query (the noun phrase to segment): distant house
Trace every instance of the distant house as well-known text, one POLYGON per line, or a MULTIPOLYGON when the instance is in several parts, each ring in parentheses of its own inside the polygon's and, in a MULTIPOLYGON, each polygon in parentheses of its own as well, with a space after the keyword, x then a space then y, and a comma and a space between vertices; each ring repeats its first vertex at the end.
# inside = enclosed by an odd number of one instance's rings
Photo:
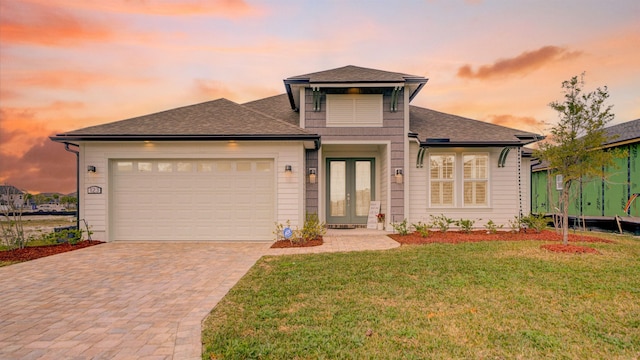
POLYGON ((0 205, 7 205, 10 207, 18 208, 22 208, 25 202, 24 198, 26 194, 25 192, 13 186, 9 185, 0 185, 0 205))
POLYGON ((321 220, 334 227, 366 226, 371 201, 379 201, 387 224, 407 219, 409 223, 429 220, 429 216, 442 214, 456 218, 481 219, 475 226, 481 226, 489 220, 501 225, 530 209, 530 157, 523 155, 522 146, 542 139, 539 135, 410 105, 428 81, 421 76, 350 66, 285 78, 283 94, 241 104, 220 99, 59 134, 52 137, 53 141, 80 146, 80 217, 88 221, 96 238, 109 241, 132 240, 219 240, 271 240, 275 222, 302 226, 306 213, 317 213, 321 220))
MULTIPOLYGON (((570 216, 575 220, 583 218, 594 220, 604 218, 601 220, 611 219, 616 216, 640 218, 640 199, 635 200, 640 194, 640 119, 615 125, 607 128, 607 136, 613 139, 604 145, 604 149, 619 149, 627 151, 627 156, 616 161, 616 166, 603 169, 602 178, 592 179, 586 179, 572 189, 573 193, 569 211, 570 216)), ((554 171, 544 164, 538 164, 533 167, 532 174, 532 211, 536 213, 558 213, 558 202, 560 191, 556 188, 554 171)))

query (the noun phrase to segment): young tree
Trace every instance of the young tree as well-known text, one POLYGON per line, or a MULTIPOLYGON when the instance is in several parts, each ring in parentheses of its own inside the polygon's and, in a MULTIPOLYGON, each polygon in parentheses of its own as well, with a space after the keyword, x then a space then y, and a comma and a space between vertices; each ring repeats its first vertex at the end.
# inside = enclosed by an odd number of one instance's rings
POLYGON ((570 201, 570 190, 573 184, 583 179, 602 177, 602 166, 614 166, 614 159, 620 155, 613 151, 606 151, 601 148, 608 140, 605 128, 606 124, 613 120, 612 105, 605 105, 606 100, 609 96, 607 87, 599 88, 592 92, 587 93, 583 92, 584 84, 584 72, 580 77, 576 76, 562 83, 564 98, 562 102, 554 101, 548 105, 559 113, 559 122, 550 130, 551 136, 550 141, 540 144, 539 149, 533 155, 544 161, 548 162, 550 169, 563 176, 562 190, 560 198, 560 204, 562 215, 562 222, 563 244, 568 245, 568 212, 570 201))

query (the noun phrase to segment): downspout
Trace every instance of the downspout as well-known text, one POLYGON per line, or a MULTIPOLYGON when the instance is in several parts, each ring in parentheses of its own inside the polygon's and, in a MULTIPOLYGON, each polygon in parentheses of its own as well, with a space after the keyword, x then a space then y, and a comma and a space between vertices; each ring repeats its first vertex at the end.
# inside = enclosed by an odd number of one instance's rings
POLYGON ((75 150, 69 149, 70 144, 79 148, 78 145, 65 142, 65 150, 74 153, 76 156, 76 186, 77 194, 76 217, 76 230, 80 230, 80 221, 79 217, 80 211, 80 175, 79 171, 80 169, 79 164, 80 166, 79 154, 80 152, 75 150))

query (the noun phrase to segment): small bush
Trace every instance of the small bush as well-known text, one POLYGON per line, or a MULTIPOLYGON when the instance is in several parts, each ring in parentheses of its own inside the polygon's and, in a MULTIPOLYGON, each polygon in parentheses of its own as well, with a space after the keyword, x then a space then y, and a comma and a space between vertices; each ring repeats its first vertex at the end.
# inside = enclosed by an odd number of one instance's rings
POLYGON ((514 216, 514 218, 513 220, 509 220, 508 222, 512 232, 516 233, 520 232, 520 231, 524 226, 523 222, 523 218, 519 216, 514 216))
POLYGON ((477 220, 467 219, 461 219, 456 221, 455 222, 456 226, 460 227, 461 230, 465 233, 469 233, 471 232, 476 221, 477 220))
POLYGON ((446 233, 449 229, 451 225, 455 223, 456 221, 441 214, 440 216, 436 216, 430 215, 431 221, 434 227, 438 228, 442 233, 446 233))
POLYGON ((31 239, 31 241, 37 241, 46 244, 52 245, 60 243, 68 243, 72 245, 75 245, 82 241, 84 231, 79 229, 65 229, 58 231, 41 235, 38 237, 31 239))
POLYGON ((318 217, 316 213, 312 213, 310 214, 306 214, 306 218, 305 223, 303 227, 300 231, 300 235, 304 242, 315 239, 326 234, 326 229, 325 224, 320 222, 318 217))
POLYGON ((275 241, 285 240, 289 240, 291 243, 298 244, 303 244, 310 240, 315 239, 325 234, 326 232, 325 224, 320 222, 317 214, 313 213, 311 214, 307 214, 304 225, 302 229, 294 228, 290 225, 290 220, 287 220, 285 224, 275 222, 276 227, 273 233, 275 236, 275 241), (292 234, 289 239, 284 238, 284 229, 289 227, 292 231, 292 234))
POLYGON ((488 232, 489 233, 493 234, 497 233, 497 230, 503 228, 503 226, 502 224, 498 226, 499 225, 495 224, 492 220, 490 220, 487 222, 488 223, 484 225, 488 232))
POLYGON ((402 222, 398 223, 393 223, 392 226, 393 228, 399 235, 404 236, 408 234, 409 230, 407 224, 407 219, 404 219, 402 222))
POLYGON ((412 224, 418 234, 423 237, 428 237, 429 233, 429 229, 430 225, 426 223, 422 223, 420 220, 417 224, 412 224))
POLYGON ((523 217, 522 220, 523 224, 525 224, 527 228, 533 229, 536 233, 540 233, 542 230, 546 229, 548 222, 544 214, 538 214, 536 215, 532 213, 527 216, 523 217))

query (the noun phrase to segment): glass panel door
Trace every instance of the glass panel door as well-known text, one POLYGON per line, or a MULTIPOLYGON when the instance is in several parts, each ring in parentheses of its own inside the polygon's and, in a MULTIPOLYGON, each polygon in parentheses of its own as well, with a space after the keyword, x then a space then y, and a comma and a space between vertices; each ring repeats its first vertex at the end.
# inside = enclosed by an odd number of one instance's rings
POLYGON ((327 187, 327 222, 330 224, 366 224, 369 210, 370 201, 374 199, 374 159, 327 159, 327 172, 328 176, 327 187))

